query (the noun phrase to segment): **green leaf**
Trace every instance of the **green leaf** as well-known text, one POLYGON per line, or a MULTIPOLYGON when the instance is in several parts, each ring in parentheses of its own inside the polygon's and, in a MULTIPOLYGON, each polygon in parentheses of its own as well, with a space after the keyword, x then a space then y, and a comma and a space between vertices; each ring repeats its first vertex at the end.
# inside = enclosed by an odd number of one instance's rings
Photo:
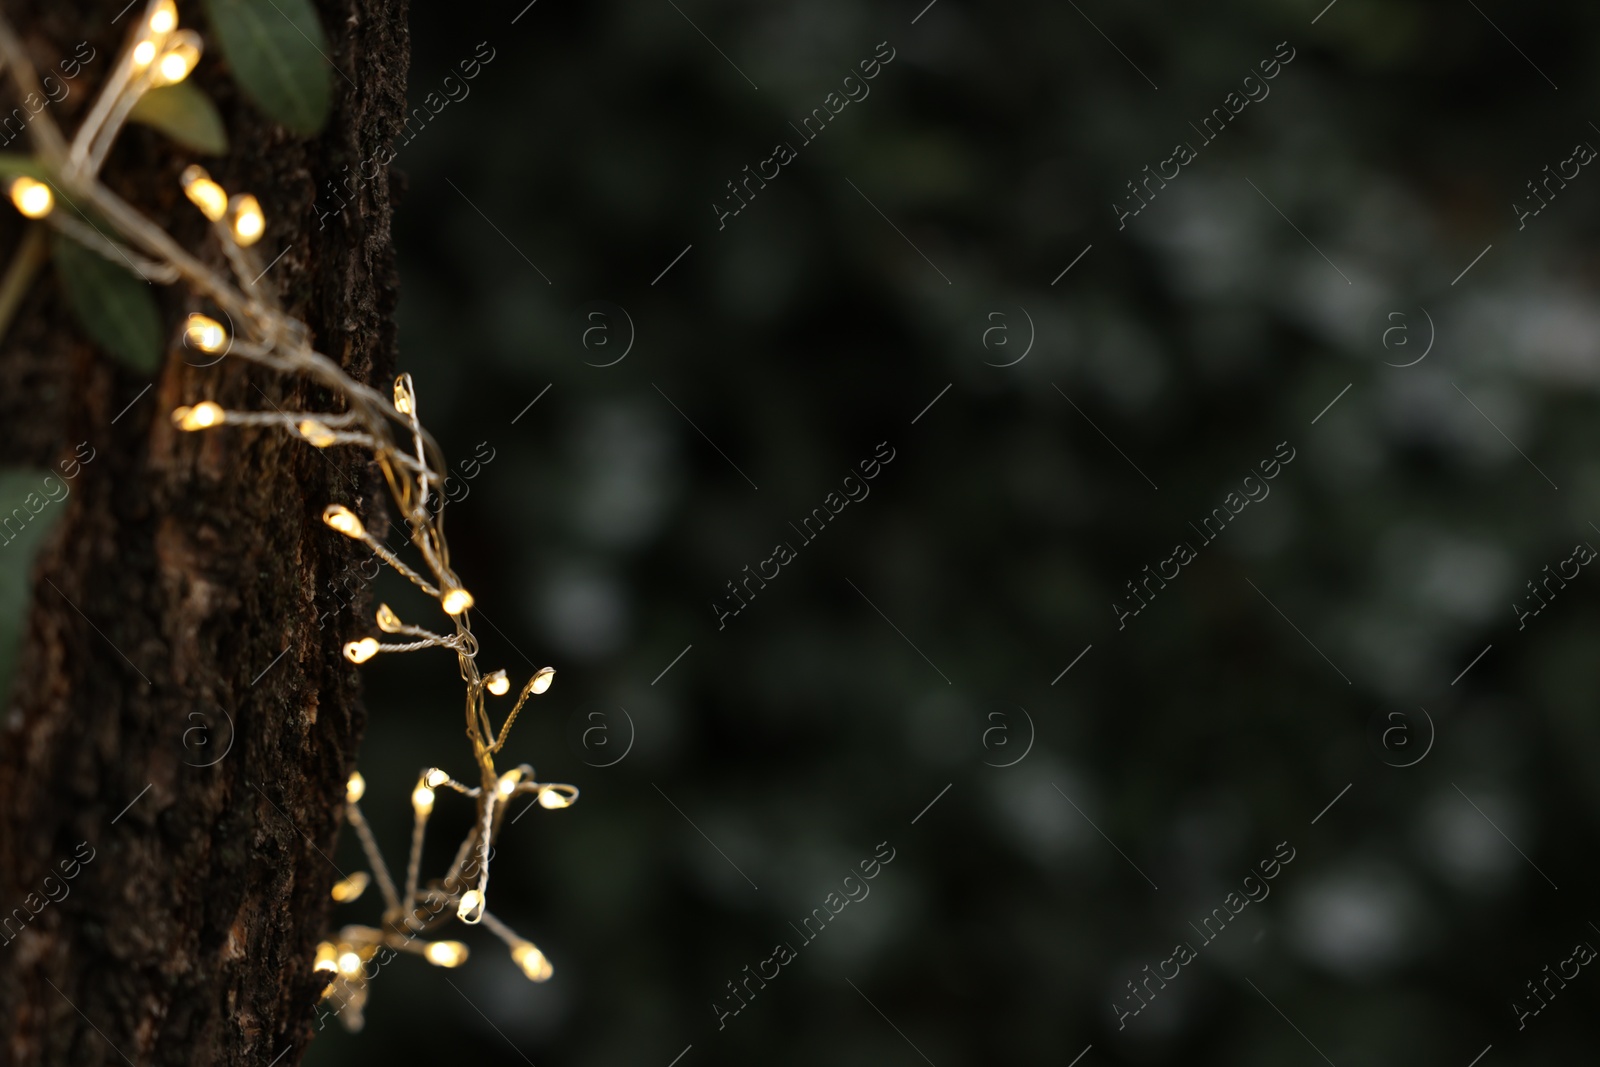
POLYGON ((245 93, 272 118, 298 133, 311 135, 321 129, 328 115, 331 91, 331 62, 326 58, 327 42, 310 0, 205 0, 208 17, 235 76, 245 93))
POLYGON ((32 564, 47 534, 64 513, 64 504, 57 500, 47 477, 63 488, 66 484, 51 471, 26 468, 0 469, 0 708, 7 701, 26 624, 31 597, 30 579, 32 564))
POLYGON ((74 312, 90 337, 133 368, 151 375, 159 367, 165 346, 160 315, 148 282, 63 236, 57 235, 53 246, 53 258, 74 312))
POLYGON ((221 155, 227 152, 226 132, 219 112, 207 95, 189 80, 152 89, 141 96, 129 114, 130 119, 161 131, 181 145, 207 155, 221 155))
POLYGON ((37 158, 19 153, 0 153, 0 177, 8 181, 19 176, 26 176, 42 181, 49 179, 49 173, 37 158))

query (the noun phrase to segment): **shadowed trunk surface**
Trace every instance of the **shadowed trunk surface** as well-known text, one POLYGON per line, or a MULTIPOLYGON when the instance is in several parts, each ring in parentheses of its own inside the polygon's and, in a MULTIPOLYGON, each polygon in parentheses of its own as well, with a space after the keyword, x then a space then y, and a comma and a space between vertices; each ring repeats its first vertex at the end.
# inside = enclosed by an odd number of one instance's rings
MULTIPOLYGON (((339 806, 364 723, 355 674, 339 647, 360 624, 340 579, 354 574, 357 547, 319 522, 324 504, 338 500, 371 515, 379 486, 357 451, 312 449, 279 433, 232 427, 191 435, 172 429, 171 409, 206 398, 241 409, 331 408, 327 393, 227 358, 211 368, 191 365, 176 344, 152 381, 98 350, 75 324, 48 264, 0 345, 0 464, 48 467, 87 455, 33 571, 33 601, 15 680, 0 726, 0 1064, 297 1064, 305 1050, 321 982, 311 973, 312 952, 327 920, 339 806)), ((408 48, 405 7, 374 0, 325 0, 318 4, 335 66, 333 114, 320 136, 295 138, 268 121, 237 92, 198 3, 179 0, 180 18, 212 44, 194 78, 220 105, 231 138, 228 157, 196 159, 149 129, 130 127, 104 169, 106 183, 219 268, 224 264, 178 184, 182 167, 198 160, 229 190, 255 192, 269 220, 259 250, 288 311, 308 320, 315 344, 359 380, 384 383, 393 370, 395 273, 390 237, 391 182, 382 172, 321 229, 312 204, 333 180, 390 142, 403 111, 408 48)), ((112 65, 141 3, 112 25, 123 3, 5 0, 5 11, 42 71, 86 40, 97 53, 51 113, 69 135, 112 65)), ((196 304, 180 286, 157 294, 170 333, 196 304)), ((0 251, 8 262, 23 229, 9 209, 0 220, 0 251)), ((6 81, 4 110, 17 102, 6 81)))

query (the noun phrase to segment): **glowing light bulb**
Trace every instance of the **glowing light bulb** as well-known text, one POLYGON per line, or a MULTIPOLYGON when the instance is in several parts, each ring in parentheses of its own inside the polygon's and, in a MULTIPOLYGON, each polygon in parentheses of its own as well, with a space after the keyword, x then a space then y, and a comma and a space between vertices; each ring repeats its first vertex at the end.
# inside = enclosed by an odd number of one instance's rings
POLYGON ((160 0, 150 15, 147 25, 153 34, 162 35, 169 33, 176 28, 178 20, 176 7, 172 0, 160 0))
POLYGON ((228 208, 228 197, 222 187, 210 178, 205 169, 197 165, 191 165, 184 170, 181 180, 186 196, 212 221, 217 221, 224 217, 228 208))
POLYGON ((557 810, 569 807, 574 799, 552 787, 547 787, 541 790, 538 799, 540 806, 546 809, 557 810))
POLYGON ((468 954, 468 947, 461 942, 451 941, 431 942, 426 948, 424 954, 429 961, 438 966, 449 968, 455 967, 466 961, 468 954))
POLYGON ((363 894, 370 882, 370 877, 367 872, 359 871, 335 884, 331 891, 331 896, 334 901, 342 903, 356 900, 363 894))
POLYGON ((27 218, 37 219, 49 214, 53 206, 53 195, 49 186, 26 176, 19 176, 10 185, 10 197, 17 210, 27 218))
POLYGON ((199 36, 190 31, 183 31, 174 35, 164 52, 156 63, 155 74, 152 80, 154 85, 159 86, 175 84, 187 78, 199 61, 201 50, 199 36))
POLYGON ((537 672, 532 680, 531 691, 534 695, 543 694, 548 690, 553 682, 555 668, 545 667, 537 672))
POLYGON ((553 974, 553 968, 544 954, 535 946, 527 942, 520 942, 512 948, 512 957, 529 979, 535 982, 547 981, 553 974))
POLYGON ((364 777, 358 772, 353 772, 347 782, 347 802, 357 804, 364 794, 365 786, 364 777))
POLYGON ((502 669, 491 674, 485 681, 485 688, 495 696, 505 695, 509 690, 510 684, 506 671, 502 669))
POLYGON ((381 630, 386 633, 397 633, 404 625, 387 604, 380 604, 376 614, 376 623, 381 630))
POLYGON ((438 768, 430 768, 424 773, 423 780, 429 788, 437 788, 449 781, 449 774, 438 768))
POLYGON ((419 817, 424 817, 430 814, 433 808, 435 797, 434 790, 425 784, 418 784, 412 795, 412 802, 414 810, 419 817))
POLYGON ((407 380, 407 376, 403 375, 396 379, 393 391, 394 405, 398 413, 405 415, 410 415, 415 413, 414 397, 407 380))
POLYGON ((522 770, 518 768, 506 772, 498 780, 498 792, 503 797, 510 797, 522 776, 522 770))
POLYGON ((479 889, 471 889, 462 895, 458 907, 458 918, 462 921, 472 925, 481 921, 485 905, 485 896, 479 889))
POLYGON ((180 429, 187 431, 196 431, 218 425, 225 421, 225 414, 222 408, 213 402, 205 401, 191 407, 186 406, 175 409, 172 416, 175 423, 180 429))
POLYGON ((345 506, 330 503, 324 510, 323 519, 325 524, 335 530, 355 539, 365 538, 365 530, 358 517, 345 506))
POLYGON ((158 66, 161 84, 171 84, 184 80, 192 66, 180 52, 174 51, 164 55, 158 66))
POLYGON ((454 587, 445 592, 441 600, 441 606, 448 615, 455 616, 472 607, 475 601, 472 595, 466 590, 460 587, 454 587))
POLYGON ((156 44, 150 40, 141 41, 133 50, 132 55, 133 66, 136 71, 141 71, 150 65, 156 55, 156 44))
POLYGON ((374 639, 369 637, 347 643, 344 647, 344 654, 349 661, 355 664, 361 664, 371 659, 379 650, 379 643, 374 639))
POLYGON ((336 947, 331 943, 325 941, 318 944, 313 970, 320 972, 337 972, 338 968, 336 947))
POLYGON ((354 976, 360 972, 362 961, 360 956, 354 951, 346 949, 337 956, 337 970, 348 977, 354 976))
POLYGON ((202 314, 193 313, 188 316, 185 325, 185 338, 188 344, 202 352, 213 353, 221 351, 226 347, 228 340, 227 334, 221 323, 202 314))
POLYGON ((314 446, 320 448, 325 448, 335 443, 337 439, 333 431, 323 424, 313 419, 303 419, 297 425, 297 430, 302 437, 314 446))
POLYGON ((243 194, 234 197, 231 205, 233 214, 232 225, 233 236, 239 245, 247 247, 257 242, 264 232, 265 222, 259 202, 253 195, 243 194))

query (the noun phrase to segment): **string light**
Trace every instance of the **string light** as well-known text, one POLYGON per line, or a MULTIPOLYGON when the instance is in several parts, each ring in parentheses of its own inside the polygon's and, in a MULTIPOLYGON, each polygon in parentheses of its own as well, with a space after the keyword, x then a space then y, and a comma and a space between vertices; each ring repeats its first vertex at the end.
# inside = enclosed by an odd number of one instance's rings
POLYGON ((337 883, 332 887, 331 896, 334 901, 341 903, 354 901, 362 895, 370 883, 370 876, 365 871, 358 871, 337 883))
POLYGON ((191 346, 205 353, 212 354, 223 350, 226 346, 228 338, 225 330, 220 322, 198 313, 191 313, 186 320, 184 334, 187 341, 191 346))
POLYGON ((296 428, 301 436, 317 448, 324 448, 336 443, 337 437, 333 431, 323 424, 313 419, 304 419, 299 421, 296 428))
POLYGON ((202 43, 199 35, 191 31, 180 31, 172 36, 165 51, 156 63, 152 84, 157 87, 175 84, 187 78, 197 64, 201 54, 202 43))
POLYGON ((149 30, 156 35, 165 35, 177 27, 178 18, 175 3, 171 0, 160 0, 155 6, 147 22, 149 30))
POLYGON ((318 944, 314 961, 314 971, 321 972, 338 972, 337 951, 332 943, 324 941, 318 944))
POLYGON ((471 889, 464 893, 460 899, 457 913, 460 920, 469 924, 475 924, 481 920, 484 911, 485 899, 483 892, 477 889, 471 889))
POLYGON ((559 810, 570 806, 575 799, 575 794, 570 796, 563 792, 556 786, 546 786, 539 792, 538 801, 541 807, 550 810, 559 810))
POLYGON ((48 215, 53 207, 54 199, 50 186, 25 176, 19 176, 10 185, 10 198, 19 212, 27 218, 38 219, 48 215))
MULTIPOLYGON (((362 636, 341 646, 347 661, 363 664, 379 653, 443 646, 456 651, 467 687, 467 732, 480 778, 469 788, 430 766, 413 788, 413 846, 402 898, 359 807, 366 781, 357 771, 347 777, 343 815, 359 836, 370 869, 342 879, 330 889, 335 902, 355 902, 375 880, 384 901, 383 922, 378 927, 346 926, 335 941, 318 944, 313 969, 340 976, 322 990, 324 997, 337 994, 345 1026, 359 1030, 369 982, 362 969, 382 947, 421 953, 437 966, 456 966, 468 959, 468 947, 457 941, 437 941, 420 947, 398 918, 414 913, 419 902, 437 909, 455 898, 457 918, 469 924, 485 923, 512 948, 513 957, 530 979, 544 982, 553 971, 547 958, 487 912, 489 849, 513 796, 531 792, 545 808, 567 807, 578 797, 576 788, 532 781, 528 765, 498 774, 493 761, 526 699, 548 690, 555 671, 545 667, 532 677, 496 737, 484 708, 483 689, 498 697, 511 691, 505 670, 480 679, 475 662, 479 647, 465 614, 476 602, 451 569, 442 518, 444 500, 430 499, 449 472, 435 442, 417 420, 418 400, 409 374, 393 381, 393 409, 312 346, 308 324, 286 313, 255 256, 243 252, 263 238, 266 225, 260 202, 252 194, 231 195, 199 165, 185 166, 180 177, 184 194, 215 226, 233 281, 207 264, 209 257, 182 254, 169 236, 131 205, 115 203, 98 176, 131 109, 146 90, 185 81, 197 68, 204 42, 194 31, 181 29, 175 0, 153 0, 113 77, 107 79, 73 137, 59 176, 62 200, 72 196, 96 208, 107 230, 92 250, 153 257, 135 268, 152 281, 185 280, 192 294, 227 312, 229 326, 198 312, 185 317, 182 335, 187 345, 210 354, 225 351, 329 391, 340 401, 334 412, 226 411, 210 399, 172 411, 174 426, 190 432, 224 425, 273 426, 318 448, 343 443, 368 448, 424 562, 415 569, 368 534, 360 518, 344 505, 328 504, 321 516, 328 528, 359 541, 432 598, 455 623, 451 637, 404 624, 386 604, 377 610, 378 629, 420 638, 405 644, 383 644, 362 636), (440 789, 446 786, 474 799, 478 812, 447 874, 419 888, 419 868, 425 827, 440 789)), ((5 189, 23 216, 38 219, 53 210, 56 195, 47 183, 19 175, 5 189)), ((64 143, 49 112, 35 120, 64 143)), ((30 70, 7 71, 24 85, 37 78, 30 70)), ((0 13, 0 30, 8 41, 15 35, 0 13)), ((68 238, 91 241, 65 224, 68 238)))
POLYGON ((363 525, 355 514, 342 505, 330 504, 323 511, 323 521, 329 527, 352 538, 364 539, 366 535, 363 525))
POLYGON ((258 200, 252 194, 243 194, 233 197, 230 203, 232 214, 231 231, 236 242, 244 248, 256 243, 264 233, 265 220, 258 200))
POLYGON ((191 407, 179 407, 173 411, 173 421, 183 431, 196 431, 219 425, 225 421, 225 413, 219 405, 210 401, 205 401, 191 407))
POLYGON ((554 969, 542 951, 531 943, 524 941, 513 946, 511 954, 514 960, 529 979, 535 982, 544 982, 552 976, 554 969))
POLYGON ((180 179, 185 193, 189 200, 197 206, 208 219, 214 222, 221 220, 228 211, 228 196, 220 185, 211 179, 207 171, 198 165, 191 165, 183 171, 180 179))
POLYGON ((447 968, 454 968, 465 962, 470 952, 465 944, 455 941, 431 942, 424 951, 426 958, 435 965, 447 968))

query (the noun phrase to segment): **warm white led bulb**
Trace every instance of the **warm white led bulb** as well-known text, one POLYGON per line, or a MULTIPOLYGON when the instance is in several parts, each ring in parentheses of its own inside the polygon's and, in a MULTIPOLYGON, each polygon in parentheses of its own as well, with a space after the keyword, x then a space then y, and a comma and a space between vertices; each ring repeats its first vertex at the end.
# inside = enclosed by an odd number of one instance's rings
POLYGON ((186 195, 211 221, 217 221, 223 218, 228 208, 228 196, 221 186, 211 179, 205 169, 197 165, 191 165, 183 171, 180 179, 186 195))
POLYGON ((37 219, 49 214, 53 206, 53 195, 49 186, 26 176, 19 176, 10 185, 10 197, 17 210, 27 218, 37 219))
POLYGON ((538 671, 532 681, 531 692, 535 695, 544 694, 551 686, 555 672, 554 668, 546 667, 538 671))
POLYGON ((176 6, 173 0, 159 0, 148 20, 147 24, 151 32, 156 35, 165 35, 176 28, 178 21, 176 6))
POLYGON ((352 803, 358 802, 364 794, 365 788, 364 777, 358 772, 353 772, 350 776, 347 783, 347 802, 352 803))
POLYGON ((557 810, 569 807, 574 800, 564 793, 559 791, 553 787, 546 787, 540 791, 538 800, 541 807, 552 810, 557 810))
POLYGON ((497 696, 504 695, 509 691, 510 683, 506 671, 502 669, 495 672, 487 677, 485 681, 485 688, 492 694, 497 696))
POLYGON ((431 942, 424 951, 426 958, 437 966, 453 968, 466 961, 468 954, 468 947, 461 942, 451 941, 431 942))
POLYGON ((337 883, 332 887, 331 896, 334 901, 342 903, 357 900, 369 885, 370 877, 366 871, 359 871, 337 883))
POLYGON ((332 430, 322 423, 316 420, 307 418, 300 420, 296 427, 300 435, 310 443, 319 448, 325 448, 335 443, 337 439, 332 430))
POLYGON ((462 895, 458 907, 458 918, 462 921, 472 925, 481 921, 485 904, 484 894, 479 889, 471 889, 462 895))
POLYGON ((537 947, 527 942, 520 942, 512 948, 512 957, 529 979, 535 982, 547 981, 553 974, 553 968, 546 957, 537 947))
POLYGON ((173 420, 180 429, 187 431, 195 431, 218 425, 225 421, 225 413, 219 405, 210 401, 205 401, 191 407, 186 406, 175 409, 173 413, 173 420))
POLYGON ((428 787, 433 788, 437 788, 449 781, 449 775, 441 769, 435 767, 427 770, 423 776, 423 780, 428 787))
POLYGON ((344 647, 344 654, 349 661, 356 664, 361 664, 371 659, 379 650, 379 643, 374 639, 369 637, 347 643, 344 647))
POLYGON ((233 216, 231 228, 234 238, 242 246, 250 246, 257 242, 264 232, 264 217, 258 200, 251 194, 241 194, 233 198, 232 205, 233 216))
POLYGON ((403 623, 387 604, 380 604, 376 613, 376 622, 381 631, 387 633, 396 633, 402 628, 403 623))
POLYGON ((353 538, 360 539, 365 536, 364 528, 357 516, 347 508, 341 505, 331 504, 324 509, 323 522, 333 529, 353 538))
POLYGON ((455 616, 472 607, 475 601, 471 594, 462 587, 454 587, 445 592, 441 599, 441 606, 448 615, 455 616))
POLYGON ((198 60, 198 52, 180 47, 171 50, 162 56, 157 65, 158 76, 156 80, 158 85, 168 85, 183 81, 193 69, 198 60))
POLYGON ((185 325, 185 339, 188 344, 202 352, 213 354, 221 351, 226 347, 228 340, 226 331, 220 322, 202 314, 193 313, 188 316, 185 325))
POLYGON ((336 972, 338 968, 337 958, 338 954, 335 946, 331 943, 325 941, 318 944, 314 961, 314 970, 320 972, 336 972))

